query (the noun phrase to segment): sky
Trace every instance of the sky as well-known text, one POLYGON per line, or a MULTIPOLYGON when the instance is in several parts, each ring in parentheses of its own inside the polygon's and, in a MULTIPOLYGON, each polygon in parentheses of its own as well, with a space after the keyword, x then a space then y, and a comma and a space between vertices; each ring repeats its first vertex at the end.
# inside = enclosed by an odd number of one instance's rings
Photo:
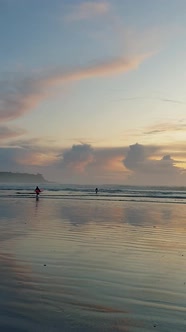
POLYGON ((93 184, 99 187, 102 184, 141 185, 171 185, 186 186, 186 97, 185 92, 186 74, 186 0, 180 0, 9 0, 0 0, 0 171, 40 173, 48 180, 61 183, 86 184, 93 184))

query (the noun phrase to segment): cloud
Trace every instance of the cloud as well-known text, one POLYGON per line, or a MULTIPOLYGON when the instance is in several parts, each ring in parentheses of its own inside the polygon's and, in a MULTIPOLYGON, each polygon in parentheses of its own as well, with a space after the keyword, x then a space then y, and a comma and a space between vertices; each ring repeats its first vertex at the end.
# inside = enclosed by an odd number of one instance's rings
POLYGON ((16 158, 16 162, 20 165, 27 166, 52 166, 57 159, 54 155, 45 153, 29 151, 24 150, 24 153, 18 158, 16 158))
POLYGON ((55 174, 64 179, 65 179, 66 183, 93 183, 97 184, 102 183, 119 183, 121 180, 121 175, 123 179, 126 177, 127 173, 122 164, 124 153, 127 149, 123 147, 113 147, 94 148, 88 144, 77 144, 68 149, 64 150, 59 156, 59 160, 56 164, 56 169, 55 174))
POLYGON ((159 100, 170 103, 179 104, 185 105, 186 103, 186 102, 178 100, 169 99, 163 98, 159 98, 159 100))
POLYGON ((0 166, 0 171, 16 171, 20 170, 20 168, 18 163, 19 159, 23 154, 24 152, 26 152, 21 149, 14 148, 0 147, 0 161, 1 159, 0 166))
MULTIPOLYGON (((186 128, 186 122, 184 118, 183 120, 175 121, 171 120, 168 122, 161 122, 151 125, 150 125, 136 129, 135 130, 131 128, 132 129, 125 130, 125 134, 124 139, 128 135, 134 139, 136 140, 136 137, 141 138, 139 139, 148 138, 144 136, 155 136, 160 135, 168 138, 170 142, 173 140, 173 135, 170 136, 170 134, 177 133, 179 136, 179 132, 182 137, 185 132, 186 128)), ((175 150, 175 142, 174 145, 169 145, 169 149, 173 147, 173 150, 175 150)))
POLYGON ((150 147, 144 146, 140 144, 135 144, 130 146, 127 154, 123 161, 124 165, 131 171, 128 181, 131 184, 138 184, 149 185, 153 184, 158 185, 171 185, 169 184, 177 185, 181 185, 186 184, 186 169, 182 168, 175 166, 181 162, 171 158, 170 154, 163 155, 161 159, 157 160, 158 159, 152 159, 155 152, 161 148, 155 147, 150 147))
POLYGON ((127 148, 125 147, 102 147, 104 148, 99 148, 95 149, 94 154, 94 161, 90 164, 88 165, 87 169, 90 174, 96 174, 98 171, 100 174, 111 173, 114 177, 113 173, 119 173, 124 171, 122 163, 123 157, 126 152, 127 152, 127 148))
POLYGON ((138 167, 140 163, 144 162, 144 161, 146 158, 145 150, 143 146, 138 144, 134 144, 136 145, 131 145, 129 149, 128 153, 125 159, 124 160, 124 164, 126 167, 127 168, 132 170, 137 168, 138 167))
POLYGON ((186 169, 180 166, 185 162, 182 158, 186 157, 185 150, 185 145, 179 147, 180 153, 177 160, 171 156, 174 154, 173 146, 159 146, 136 144, 130 146, 118 147, 107 147, 97 148, 87 144, 77 144, 67 149, 57 148, 52 149, 51 145, 47 146, 39 145, 34 147, 34 139, 29 142, 23 141, 21 146, 7 147, 0 147, 0 170, 19 171, 23 172, 42 173, 46 178, 64 183, 82 183, 93 184, 108 183, 138 185, 186 185, 186 169))
POLYGON ((140 25, 139 27, 137 22, 136 26, 130 27, 126 27, 121 18, 118 16, 115 18, 117 30, 116 28, 117 34, 116 39, 118 35, 122 43, 123 39, 125 42, 125 48, 127 44, 128 49, 130 49, 130 53, 143 52, 150 49, 151 51, 156 52, 165 49, 170 43, 181 35, 185 34, 185 31, 174 23, 168 24, 169 25, 161 24, 152 25, 147 28, 145 26, 144 30, 140 25))
POLYGON ((122 160, 124 156, 124 152, 126 152, 128 148, 120 147, 115 147, 111 148, 107 147, 103 148, 94 148, 88 144, 77 144, 68 149, 66 149, 63 153, 59 155, 59 163, 61 168, 72 171, 73 170, 77 172, 86 172, 91 174, 102 171, 103 172, 110 170, 111 172, 116 166, 117 161, 122 165, 122 160))
POLYGON ((71 12, 66 16, 66 20, 70 21, 74 21, 85 20, 93 18, 96 16, 105 15, 109 10, 109 3, 105 1, 87 1, 71 6, 71 12))
POLYGON ((9 139, 12 138, 23 135, 27 132, 23 129, 17 128, 12 128, 4 126, 0 126, 0 139, 3 140, 9 139))
MULTIPOLYGON (((30 139, 15 140, 8 142, 8 147, 3 146, 4 155, 6 160, 6 153, 8 156, 12 156, 12 159, 9 159, 9 164, 13 166, 19 166, 19 169, 22 165, 23 168, 35 166, 37 167, 52 166, 55 164, 58 159, 58 155, 62 149, 57 146, 55 141, 50 139, 44 138, 34 138, 30 139)), ((1 157, 1 152, 0 153, 0 159, 1 157)))
POLYGON ((88 164, 92 163, 94 159, 94 151, 92 147, 90 145, 86 144, 82 144, 78 145, 73 145, 71 149, 64 151, 62 158, 61 166, 67 169, 73 170, 79 172, 83 172, 85 168, 88 164))
POLYGON ((124 163, 125 167, 131 170, 140 169, 143 165, 146 160, 158 150, 159 150, 159 148, 154 146, 144 146, 140 144, 136 143, 137 144, 131 145, 130 144, 129 149, 127 154, 124 160, 123 161, 123 165, 124 163))
POLYGON ((131 102, 135 101, 139 102, 140 100, 142 101, 147 100, 151 100, 163 102, 176 104, 185 105, 186 103, 186 102, 179 100, 174 99, 170 99, 158 97, 154 97, 148 96, 150 97, 136 96, 134 96, 132 97, 121 98, 117 100, 119 101, 124 101, 128 102, 132 101, 131 102))
POLYGON ((14 148, 0 147, 0 171, 23 172, 35 174, 40 173, 44 175, 47 179, 52 180, 56 180, 60 181, 60 173, 56 179, 55 174, 55 165, 57 157, 54 156, 50 154, 44 153, 45 154, 30 151, 26 149, 24 149, 17 147, 14 148))
POLYGON ((83 183, 117 183, 120 173, 124 173, 124 168, 122 165, 122 161, 124 154, 125 148, 121 147, 109 148, 110 147, 100 148, 94 148, 88 144, 77 144, 68 149, 64 150, 59 156, 59 160, 56 164, 56 173, 61 174, 61 178, 65 178, 66 182, 83 183))
POLYGON ((8 141, 8 142, 1 144, 0 149, 0 170, 3 171, 7 170, 12 171, 25 171, 38 172, 38 168, 44 167, 43 168, 48 167, 52 168, 58 159, 58 155, 61 149, 54 144, 53 140, 42 139, 38 138, 32 139, 24 139, 8 141))
POLYGON ((184 131, 185 133, 186 127, 186 123, 177 122, 176 120, 176 123, 170 122, 157 124, 152 126, 149 126, 147 130, 143 132, 143 134, 147 135, 162 134, 160 133, 175 132, 184 131))
POLYGON ((11 147, 16 147, 30 151, 34 152, 50 154, 51 153, 59 154, 61 151, 61 149, 57 144, 56 140, 47 138, 48 137, 41 137, 43 138, 35 137, 37 138, 26 139, 22 139, 14 140, 8 143, 8 146, 11 147))
POLYGON ((4 121, 14 119, 21 116, 25 113, 34 108, 38 104, 40 100, 44 98, 44 91, 42 91, 43 85, 42 80, 36 78, 30 77, 21 77, 13 73, 10 77, 8 74, 6 78, 1 78, 0 83, 0 122, 4 121))
POLYGON ((122 74, 128 71, 136 69, 144 60, 150 56, 150 54, 144 54, 129 58, 125 57, 117 58, 94 63, 88 66, 65 70, 61 69, 55 70, 49 72, 41 73, 38 75, 25 77, 27 76, 22 77, 15 74, 9 75, 6 77, 2 77, 0 81, 0 122, 15 119, 23 115, 36 107, 40 102, 49 96, 48 90, 54 86, 69 82, 100 77, 122 74))
POLYGON ((63 178, 72 182, 85 183, 114 183, 140 185, 164 185, 177 185, 181 185, 186 184, 186 171, 178 165, 183 164, 184 160, 174 160, 169 153, 165 153, 165 147, 161 146, 146 145, 138 144, 137 143, 128 147, 100 148, 94 148, 87 144, 81 144, 75 145, 65 151, 59 156, 59 160, 57 164, 58 171, 60 170, 63 178), (157 154, 160 156, 158 160, 157 154))
POLYGON ((167 155, 163 156, 162 160, 164 161, 168 161, 172 162, 173 161, 170 155, 167 155))
POLYGON ((125 73, 131 70, 137 69, 141 63, 152 55, 152 53, 145 53, 147 54, 136 55, 138 56, 125 57, 113 58, 91 64, 85 67, 76 68, 73 70, 69 70, 65 72, 61 72, 58 68, 58 72, 54 75, 49 76, 45 83, 54 84, 66 82, 93 78, 96 77, 102 77, 116 75, 125 73))

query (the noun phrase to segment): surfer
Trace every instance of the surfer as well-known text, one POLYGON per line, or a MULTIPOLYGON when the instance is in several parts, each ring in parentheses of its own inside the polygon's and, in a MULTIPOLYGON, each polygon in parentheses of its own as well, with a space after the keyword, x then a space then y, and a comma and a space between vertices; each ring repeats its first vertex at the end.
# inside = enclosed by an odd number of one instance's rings
POLYGON ((98 192, 98 188, 96 188, 95 191, 96 195, 98 192))
POLYGON ((39 195, 41 191, 39 187, 37 186, 35 190, 36 196, 36 200, 40 199, 39 198, 39 195))

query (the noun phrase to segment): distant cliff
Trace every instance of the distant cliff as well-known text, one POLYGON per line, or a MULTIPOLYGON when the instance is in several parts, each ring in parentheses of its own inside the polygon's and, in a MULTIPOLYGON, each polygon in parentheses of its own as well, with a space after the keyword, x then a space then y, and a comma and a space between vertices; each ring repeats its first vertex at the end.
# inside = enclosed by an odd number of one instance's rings
POLYGON ((48 181, 44 179, 43 175, 38 173, 38 174, 20 173, 4 172, 0 172, 0 183, 20 183, 44 183, 48 182, 48 181))

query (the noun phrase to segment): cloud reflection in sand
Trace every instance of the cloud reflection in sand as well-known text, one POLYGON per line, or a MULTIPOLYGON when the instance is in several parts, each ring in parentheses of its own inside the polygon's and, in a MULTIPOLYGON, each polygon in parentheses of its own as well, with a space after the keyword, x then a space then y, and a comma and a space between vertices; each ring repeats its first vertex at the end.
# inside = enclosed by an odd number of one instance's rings
MULTIPOLYGON (((41 200, 36 205, 36 201, 28 200, 24 201, 25 206, 21 209, 21 203, 17 200, 13 206, 11 213, 3 216, 0 225, 0 239, 4 239, 0 244, 0 262, 2 267, 0 276, 2 281, 0 289, 0 308, 2 312, 0 319, 0 324, 7 320, 6 310, 10 312, 10 316, 19 320, 17 327, 28 332, 42 328, 46 331, 73 331, 74 325, 77 331, 128 331, 148 326, 149 331, 152 325, 144 315, 144 306, 149 316, 153 309, 170 321, 172 308, 176 308, 180 316, 183 312, 182 305, 185 300, 183 290, 185 279, 185 269, 184 256, 186 252, 184 226, 185 207, 180 205, 118 202, 113 202, 62 200, 41 200), (169 307, 165 306, 167 301, 170 301, 169 307), (29 327, 24 322, 29 322, 29 327)), ((10 209, 9 202, 5 200, 2 204, 10 209)))

